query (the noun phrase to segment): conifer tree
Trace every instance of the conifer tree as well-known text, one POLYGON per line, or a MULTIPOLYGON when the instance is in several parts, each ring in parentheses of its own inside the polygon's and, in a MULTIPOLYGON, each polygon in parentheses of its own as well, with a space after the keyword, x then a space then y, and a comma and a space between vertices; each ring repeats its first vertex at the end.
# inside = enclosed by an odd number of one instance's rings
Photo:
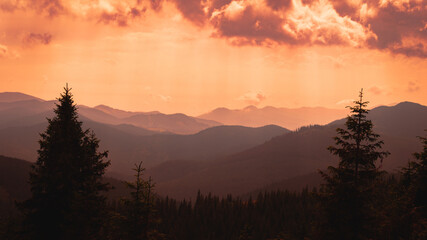
POLYGON ((402 177, 402 184, 404 187, 404 191, 405 197, 403 203, 399 204, 406 206, 407 213, 409 216, 405 223, 410 225, 410 235, 407 239, 423 239, 427 238, 427 137, 419 137, 423 145, 423 150, 420 152, 414 153, 415 160, 410 161, 407 168, 403 168, 402 177))
POLYGON ((55 116, 51 119, 47 119, 49 124, 45 132, 41 134, 40 147, 37 161, 32 167, 30 174, 30 181, 32 197, 28 200, 21 204, 21 208, 26 217, 26 221, 29 237, 33 239, 95 239, 102 223, 105 201, 105 196, 101 195, 101 191, 106 191, 109 187, 101 181, 106 168, 110 163, 106 158, 108 152, 98 152, 99 141, 94 134, 88 130, 82 131, 82 122, 78 121, 77 109, 67 84, 54 109, 55 116))
POLYGON ((124 204, 126 208, 125 224, 124 224, 127 234, 126 239, 133 240, 145 239, 149 239, 151 234, 154 234, 150 228, 154 219, 152 219, 153 215, 154 201, 155 200, 153 190, 154 184, 150 176, 148 180, 144 180, 142 175, 145 170, 142 166, 142 161, 137 165, 135 165, 134 171, 136 172, 135 177, 136 177, 135 182, 125 182, 130 190, 131 188, 131 197, 124 200, 124 204))
POLYGON ((381 160, 389 154, 388 152, 380 151, 383 142, 379 140, 379 135, 373 132, 373 125, 371 121, 367 119, 368 110, 366 109, 368 102, 363 101, 363 89, 361 89, 358 101, 354 101, 354 106, 350 107, 351 115, 347 117, 345 125, 347 129, 339 128, 337 130, 338 136, 334 137, 336 145, 328 148, 331 153, 339 157, 339 162, 338 167, 328 166, 328 172, 320 172, 326 183, 323 190, 323 202, 326 214, 324 230, 323 234, 327 235, 329 239, 364 239, 368 237, 373 223, 373 211, 372 207, 373 189, 375 182, 381 173, 376 165, 377 160, 381 160))
POLYGON ((413 153, 416 160, 411 163, 413 165, 414 173, 413 180, 414 202, 415 206, 420 207, 427 213, 427 156, 427 137, 419 137, 423 145, 423 150, 418 153, 413 153))

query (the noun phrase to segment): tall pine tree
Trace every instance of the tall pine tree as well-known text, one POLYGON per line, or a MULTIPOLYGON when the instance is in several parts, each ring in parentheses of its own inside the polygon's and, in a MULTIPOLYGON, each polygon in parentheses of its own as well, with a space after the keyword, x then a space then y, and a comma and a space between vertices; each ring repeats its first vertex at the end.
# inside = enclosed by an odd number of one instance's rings
POLYGON ((91 131, 82 129, 82 122, 78 121, 77 109, 67 84, 56 105, 55 115, 52 119, 48 119, 49 124, 45 132, 41 134, 40 147, 38 151, 38 160, 32 167, 30 178, 32 197, 21 205, 26 218, 26 225, 30 239, 95 239, 102 223, 105 201, 105 196, 101 195, 102 191, 108 190, 108 185, 101 181, 106 168, 110 163, 106 158, 108 152, 98 152, 99 141, 91 131))
POLYGON ((368 102, 363 101, 363 88, 359 96, 359 100, 355 101, 354 106, 350 107, 351 115, 347 117, 345 125, 347 129, 339 128, 337 130, 338 135, 334 138, 336 145, 328 148, 331 153, 339 157, 339 162, 338 167, 328 166, 328 172, 321 172, 322 177, 325 179, 326 183, 323 189, 323 204, 325 212, 325 220, 322 233, 322 238, 333 239, 367 239, 372 233, 371 231, 374 223, 373 196, 375 183, 380 175, 380 172, 376 165, 377 160, 381 160, 389 154, 388 152, 380 151, 383 142, 379 140, 379 135, 373 132, 373 125, 371 121, 367 119, 368 110, 366 109, 368 102))

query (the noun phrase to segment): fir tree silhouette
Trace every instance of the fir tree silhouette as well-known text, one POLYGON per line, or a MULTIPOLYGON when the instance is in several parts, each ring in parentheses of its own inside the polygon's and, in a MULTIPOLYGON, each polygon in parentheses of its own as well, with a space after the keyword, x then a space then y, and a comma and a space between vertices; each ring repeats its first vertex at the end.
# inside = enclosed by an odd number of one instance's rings
POLYGON ((373 211, 372 201, 374 184, 382 172, 378 169, 376 165, 377 160, 383 160, 389 153, 380 150, 383 144, 379 139, 379 135, 373 132, 373 125, 371 121, 367 119, 368 110, 366 109, 368 102, 363 101, 363 88, 359 96, 359 100, 355 101, 354 106, 350 107, 351 115, 347 117, 345 125, 347 129, 339 128, 337 130, 338 136, 334 137, 336 146, 331 146, 327 149, 332 153, 340 158, 338 167, 328 166, 328 172, 320 172, 326 183, 323 190, 323 203, 326 217, 322 231, 325 239, 368 239, 373 229, 373 211))
POLYGON ((41 134, 40 147, 37 161, 32 167, 30 178, 32 197, 20 205, 25 215, 27 233, 31 239, 95 239, 102 224, 102 220, 105 208, 105 196, 101 195, 102 191, 108 190, 108 185, 101 181, 106 168, 110 163, 106 158, 108 152, 98 152, 99 142, 94 133, 88 130, 82 131, 82 122, 78 121, 77 109, 67 84, 56 105, 55 115, 52 119, 48 119, 49 124, 45 132, 41 134))
POLYGON ((401 182, 404 187, 403 189, 405 196, 404 201, 399 204, 407 207, 406 212, 409 217, 404 224, 409 224, 410 228, 411 236, 408 236, 408 239, 425 239, 427 236, 427 168, 427 137, 419 137, 423 146, 423 150, 420 152, 414 153, 415 160, 410 161, 407 167, 402 169, 402 178, 401 182))

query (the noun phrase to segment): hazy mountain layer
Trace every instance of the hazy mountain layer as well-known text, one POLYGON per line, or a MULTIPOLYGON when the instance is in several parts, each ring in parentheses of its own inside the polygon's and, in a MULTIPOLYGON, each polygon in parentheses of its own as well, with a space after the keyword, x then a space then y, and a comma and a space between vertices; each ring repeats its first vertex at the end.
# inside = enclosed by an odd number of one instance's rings
MULTIPOLYGON (((152 116, 160 116, 168 121, 177 123, 172 129, 190 129, 179 119, 189 117, 179 114, 173 116, 161 114, 157 112, 147 113, 133 113, 102 106, 94 108, 79 106, 81 119, 84 123, 84 128, 92 128, 101 142, 101 149, 109 150, 112 163, 109 172, 118 176, 129 176, 134 163, 142 161, 147 169, 147 175, 152 175, 157 183, 157 189, 159 193, 179 198, 187 198, 195 195, 199 189, 203 192, 211 192, 218 195, 233 194, 243 194, 292 179, 296 179, 336 163, 337 159, 325 149, 334 143, 332 139, 336 134, 335 128, 343 126, 345 119, 336 120, 327 125, 306 127, 294 132, 273 125, 257 128, 251 128, 239 126, 219 126, 206 129, 194 134, 187 135, 165 134, 139 127, 134 124, 120 124, 120 121, 132 119, 145 125, 152 121, 159 125, 161 121, 152 116), (116 125, 97 122, 91 119, 114 123, 116 125)), ((413 153, 422 149, 416 136, 423 135, 427 125, 427 107, 414 103, 404 102, 391 107, 378 107, 372 110, 368 116, 373 120, 374 128, 381 136, 385 143, 384 149, 390 151, 391 155, 381 164, 384 170, 393 171, 405 165, 413 153)), ((35 161, 38 147, 39 133, 43 132, 47 125, 46 117, 51 117, 54 101, 44 101, 24 96, 25 100, 12 102, 0 101, 0 154, 35 161)), ((209 121, 192 119, 198 123, 209 124, 209 121)), ((257 111, 254 107, 246 111, 257 111)), ((0 189, 0 194, 5 191, 0 189)))
MULTIPOLYGON (((271 125, 260 128, 250 128, 238 126, 220 126, 204 130, 196 134, 190 135, 161 134, 146 136, 131 133, 127 126, 114 126, 95 122, 88 120, 84 120, 83 127, 92 129, 101 141, 100 147, 109 151, 109 156, 112 161, 109 171, 117 172, 121 175, 130 175, 134 164, 143 160, 145 167, 151 167, 166 161, 178 159, 191 159, 201 161, 205 161, 241 151, 248 148, 261 144, 275 136, 289 132, 286 129, 276 126, 271 125)), ((35 161, 37 154, 39 134, 44 131, 47 126, 47 120, 46 122, 31 126, 12 127, 0 129, 0 154, 10 156, 12 156, 31 161, 35 161)))
MULTIPOLYGON (((233 155, 218 159, 209 165, 201 166, 194 171, 186 172, 174 179, 168 179, 158 183, 157 188, 160 193, 169 195, 178 198, 187 198, 193 196, 199 189, 206 193, 210 191, 214 194, 223 196, 229 193, 242 194, 288 179, 311 173, 337 163, 337 158, 331 155, 326 148, 334 143, 332 137, 336 136, 336 128, 341 127, 345 120, 340 120, 326 126, 316 126, 304 128, 296 132, 293 132, 276 137, 266 143, 233 155)), ((427 129, 427 107, 418 104, 405 102, 392 107, 381 107, 373 109, 369 115, 375 125, 375 129, 381 136, 385 143, 384 148, 392 154, 382 162, 382 169, 389 171, 396 171, 400 167, 405 166, 414 152, 420 151, 422 146, 416 136, 425 134, 423 129, 427 129)), ((155 174, 160 175, 160 169, 156 169, 155 174)), ((175 166, 175 170, 183 167, 175 166)), ((165 179, 161 175, 157 179, 165 179)), ((189 164, 187 161, 182 164, 189 164)))
POLYGON ((348 111, 344 109, 331 109, 320 107, 311 108, 307 107, 294 109, 286 108, 280 108, 270 107, 258 108, 254 106, 250 106, 243 109, 232 110, 225 108, 218 108, 208 113, 199 116, 200 118, 213 120, 230 125, 239 125, 255 127, 270 124, 274 124, 293 130, 299 127, 314 124, 326 124, 339 118, 345 117, 348 111))
MULTIPOLYGON (((125 124, 130 125, 148 130, 147 134, 155 132, 169 132, 181 134, 193 134, 210 127, 221 125, 219 122, 192 117, 184 114, 165 114, 157 112, 150 112, 146 113, 140 112, 128 112, 111 108, 106 106, 98 106, 93 108, 82 105, 78 105, 78 111, 82 119, 88 119, 97 122, 114 125, 121 125, 125 124)), ((41 99, 20 93, 0 93, 0 128, 15 126, 27 126, 45 122, 47 117, 53 116, 53 109, 55 106, 55 101, 45 101, 41 99)))

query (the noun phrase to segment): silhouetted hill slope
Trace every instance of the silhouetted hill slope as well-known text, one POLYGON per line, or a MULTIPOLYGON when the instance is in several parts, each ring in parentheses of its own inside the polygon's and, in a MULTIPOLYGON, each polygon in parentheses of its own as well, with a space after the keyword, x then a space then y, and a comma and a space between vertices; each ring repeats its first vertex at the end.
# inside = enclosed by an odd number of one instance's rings
MULTIPOLYGON (((19 159, 2 156, 0 154, 0 217, 4 214, 6 214, 13 209, 16 201, 20 202, 28 199, 31 195, 29 182, 29 173, 32 163, 19 159)), ((110 177, 105 177, 105 181, 109 183, 112 188, 107 194, 108 198, 117 200, 128 195, 129 191, 123 182, 110 177)))
MULTIPOLYGON (((200 161, 219 157, 246 149, 260 144, 270 139, 275 136, 289 132, 286 129, 272 125, 259 128, 252 128, 237 126, 220 126, 208 129, 196 134, 190 135, 178 135, 170 134, 143 136, 130 133, 114 126, 95 122, 85 119, 81 119, 83 122, 83 127, 92 129, 101 141, 100 147, 109 151, 112 164, 109 170, 124 175, 130 175, 134 164, 140 161, 148 168, 163 162, 176 159, 196 159, 200 161)), ((2 154, 35 161, 38 147, 39 133, 43 132, 47 126, 47 122, 32 126, 24 127, 15 127, 0 129, 0 154, 2 154)))
POLYGON ((232 110, 225 108, 218 108, 208 113, 199 116, 200 118, 214 120, 229 125, 239 125, 255 127, 270 124, 275 124, 290 129, 295 129, 302 126, 313 124, 326 124, 331 121, 345 116, 347 111, 344 109, 329 109, 321 107, 308 108, 308 107, 294 109, 284 108, 277 108, 269 106, 262 108, 258 108, 254 106, 249 106, 243 109, 232 110))
MULTIPOLYGON (((121 118, 125 118, 130 117, 134 115, 138 114, 138 112, 125 111, 123 110, 112 108, 108 106, 104 105, 98 105, 93 108, 102 111, 115 117, 120 119, 121 118)), ((154 113, 158 113, 160 112, 156 112, 154 113)))
POLYGON ((180 199, 195 196, 199 188, 203 193, 211 192, 214 194, 224 196, 230 193, 234 195, 241 195, 285 179, 312 172, 329 164, 333 163, 333 159, 329 154, 326 149, 332 142, 331 136, 334 132, 333 127, 326 130, 321 127, 313 127, 301 132, 292 132, 275 138, 261 145, 233 155, 218 160, 213 164, 208 167, 193 173, 187 174, 183 177, 165 182, 158 182, 157 187, 160 194, 167 194, 172 197, 180 199))
POLYGON ((102 123, 115 125, 124 124, 133 125, 137 127, 159 132, 170 132, 180 134, 193 134, 210 127, 220 125, 222 124, 218 122, 191 117, 184 114, 165 114, 157 112, 143 113, 126 112, 104 106, 93 108, 79 105, 78 110, 79 114, 93 121, 102 123))
POLYGON ((17 92, 4 92, 0 93, 0 102, 9 102, 24 101, 33 100, 44 101, 44 100, 25 94, 17 92))
POLYGON ((131 124, 121 124, 117 125, 107 125, 113 128, 121 131, 127 133, 134 135, 145 136, 153 135, 158 134, 174 134, 170 132, 162 132, 154 131, 139 127, 137 127, 131 124))
POLYGON ((125 123, 148 129, 165 132, 166 131, 181 134, 193 134, 210 127, 221 125, 221 123, 213 121, 191 117, 184 114, 164 114, 157 111, 147 112, 133 112, 116 109, 103 105, 99 105, 94 108, 85 109, 81 114, 95 121, 106 123, 115 124, 125 123), (107 118, 103 117, 104 113, 110 116, 107 118))
POLYGON ((152 114, 140 114, 134 115, 130 117, 122 119, 123 122, 137 126, 159 131, 168 131, 179 134, 193 134, 210 127, 221 125, 222 124, 218 122, 190 117, 184 114, 179 113, 175 114, 169 114, 156 113, 152 114))
MULTIPOLYGON (((218 195, 225 195, 229 193, 238 194, 243 194, 283 180, 307 174, 337 163, 337 159, 328 152, 326 148, 334 143, 332 137, 336 136, 336 128, 342 126, 339 121, 326 126, 315 126, 303 128, 298 131, 279 136, 261 145, 227 157, 219 159, 209 166, 190 173, 186 173, 182 177, 158 183, 157 187, 159 192, 178 198, 190 197, 195 195, 200 188, 203 192, 211 192, 218 195)), ((390 151, 391 155, 382 163, 384 170, 392 171, 405 165, 414 152, 421 150, 421 144, 415 136, 422 135, 427 127, 427 107, 411 103, 405 103, 390 107, 380 107, 372 110, 370 116, 375 126, 375 130, 381 134, 381 138, 385 143, 384 149, 390 151)))
MULTIPOLYGON (((421 134, 423 129, 427 128, 427 107, 416 103, 408 102, 402 102, 394 106, 381 106, 374 109, 368 114, 368 118, 372 120, 374 124, 375 130, 381 133, 386 133, 392 135, 403 137, 407 137, 412 138, 421 134)), ((337 125, 345 123, 346 119, 342 119, 331 122, 327 125, 337 125)))
POLYGON ((30 194, 30 189, 28 184, 29 176, 29 172, 31 168, 31 163, 26 161, 14 158, 5 157, 0 155, 0 186, 7 192, 9 197, 16 200, 21 201, 26 199, 30 194))
POLYGON ((10 102, 0 102, 0 128, 4 128, 16 126, 28 126, 37 124, 46 121, 46 117, 53 116, 54 101, 24 100, 26 101, 10 102))

